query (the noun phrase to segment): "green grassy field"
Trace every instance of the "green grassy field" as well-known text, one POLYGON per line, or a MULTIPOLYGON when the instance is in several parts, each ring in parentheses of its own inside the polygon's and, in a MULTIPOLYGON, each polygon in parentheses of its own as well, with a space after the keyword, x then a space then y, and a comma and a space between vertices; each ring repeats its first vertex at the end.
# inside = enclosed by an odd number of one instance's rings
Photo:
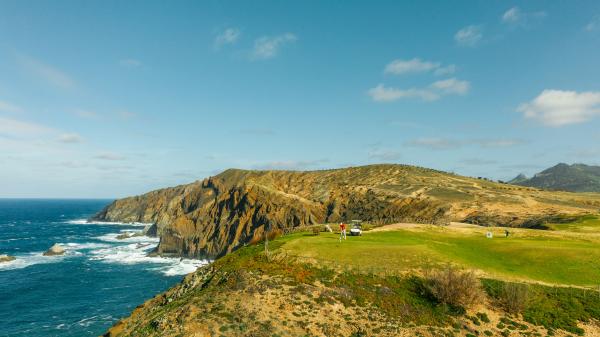
MULTIPOLYGON (((360 237, 350 237, 340 244, 337 234, 323 233, 317 236, 301 233, 282 238, 285 242, 281 248, 290 255, 316 260, 327 265, 363 270, 367 272, 384 273, 399 273, 432 268, 450 263, 482 271, 485 276, 499 279, 532 281, 564 285, 572 285, 598 288, 600 281, 600 236, 588 235, 578 235, 578 223, 556 225, 561 231, 551 231, 518 229, 512 230, 509 238, 504 237, 502 228, 493 228, 494 238, 488 239, 484 236, 488 228, 470 227, 457 229, 431 226, 419 228, 372 232, 366 232, 360 237), (576 235, 567 235, 567 231, 572 231, 576 235)), ((589 218, 580 220, 588 228, 592 228, 591 224, 597 225, 596 233, 600 233, 600 220, 589 218)))
POLYGON ((575 221, 571 222, 563 223, 547 224, 548 228, 552 230, 563 231, 567 231, 577 233, 600 233, 600 218, 592 215, 588 215, 580 218, 575 221))

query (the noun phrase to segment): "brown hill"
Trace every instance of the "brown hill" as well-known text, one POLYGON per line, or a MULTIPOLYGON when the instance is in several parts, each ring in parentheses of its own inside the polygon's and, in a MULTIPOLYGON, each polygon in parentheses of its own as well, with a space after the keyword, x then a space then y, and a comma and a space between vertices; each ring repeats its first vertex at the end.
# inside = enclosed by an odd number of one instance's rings
POLYGON ((532 227, 559 216, 597 213, 600 208, 600 194, 582 194, 544 191, 465 177, 429 169, 402 165, 373 165, 341 169, 305 172, 285 171, 254 171, 231 169, 213 177, 185 185, 153 191, 143 195, 117 200, 93 217, 95 220, 152 222, 157 224, 157 232, 161 238, 157 253, 196 257, 217 257, 230 252, 264 235, 265 229, 286 229, 307 225, 360 219, 376 223, 409 222, 447 223, 451 221, 460 221, 490 225, 525 226, 532 227))

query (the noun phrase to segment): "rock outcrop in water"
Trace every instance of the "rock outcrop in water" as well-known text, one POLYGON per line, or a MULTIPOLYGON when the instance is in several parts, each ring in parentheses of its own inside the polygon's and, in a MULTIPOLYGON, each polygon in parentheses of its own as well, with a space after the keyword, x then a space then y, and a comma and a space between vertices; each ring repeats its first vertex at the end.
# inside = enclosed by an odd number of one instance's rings
POLYGON ((0 254, 0 263, 8 262, 12 261, 16 259, 15 257, 3 254, 0 254))
POLYGON ((65 252, 64 248, 60 245, 57 243, 56 243, 45 252, 42 254, 45 256, 50 256, 63 255, 65 252))
POLYGON ((465 177, 429 169, 402 165, 373 165, 342 169, 304 172, 286 171, 255 171, 230 169, 216 176, 189 184, 153 191, 143 195, 117 200, 95 215, 93 220, 156 223, 156 233, 160 238, 157 254, 214 258, 230 252, 264 235, 265 230, 277 229, 286 230, 294 227, 359 219, 373 223, 420 222, 444 224, 453 221, 465 221, 487 225, 506 225, 511 226, 534 225, 544 221, 548 216, 595 213, 600 209, 600 195, 581 195, 570 193, 541 191, 533 188, 514 186, 465 177))

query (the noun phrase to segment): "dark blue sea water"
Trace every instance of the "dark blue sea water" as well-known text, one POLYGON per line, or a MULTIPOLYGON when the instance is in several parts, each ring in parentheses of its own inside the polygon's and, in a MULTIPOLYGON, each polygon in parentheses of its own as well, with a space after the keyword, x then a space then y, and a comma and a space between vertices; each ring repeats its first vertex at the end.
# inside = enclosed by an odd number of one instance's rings
POLYGON ((102 333, 120 318, 129 314, 136 306, 180 281, 183 276, 205 262, 194 260, 182 260, 171 258, 147 257, 146 253, 156 246, 158 239, 139 236, 119 241, 116 237, 121 231, 141 231, 143 224, 86 223, 86 219, 110 202, 109 200, 56 200, 0 199, 0 253, 15 256, 17 260, 0 264, 0 336, 96 336, 102 333), (45 257, 41 254, 55 243, 59 243, 67 249, 66 255, 57 257, 45 257))

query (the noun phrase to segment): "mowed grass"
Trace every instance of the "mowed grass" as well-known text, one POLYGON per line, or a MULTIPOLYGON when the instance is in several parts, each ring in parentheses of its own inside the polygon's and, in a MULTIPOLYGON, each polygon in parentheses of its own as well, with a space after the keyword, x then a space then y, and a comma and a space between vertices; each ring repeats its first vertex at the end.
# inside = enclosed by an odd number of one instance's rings
POLYGON ((592 215, 587 215, 589 216, 584 216, 572 222, 560 223, 546 224, 547 227, 552 230, 563 231, 567 231, 577 233, 600 233, 600 218, 592 215))
POLYGON ((325 233, 315 236, 308 234, 296 234, 286 238, 282 248, 288 254, 317 260, 321 263, 342 268, 351 268, 376 273, 401 273, 438 267, 450 263, 479 270, 489 277, 510 280, 523 280, 565 285, 587 286, 597 288, 600 283, 600 240, 587 238, 583 236, 560 236, 557 232, 525 229, 513 230, 509 238, 504 237, 502 228, 493 228, 494 238, 489 239, 484 236, 488 229, 479 227, 455 229, 430 226, 416 229, 401 229, 390 231, 366 232, 360 237, 350 237, 345 241, 340 243, 336 234, 325 233))

